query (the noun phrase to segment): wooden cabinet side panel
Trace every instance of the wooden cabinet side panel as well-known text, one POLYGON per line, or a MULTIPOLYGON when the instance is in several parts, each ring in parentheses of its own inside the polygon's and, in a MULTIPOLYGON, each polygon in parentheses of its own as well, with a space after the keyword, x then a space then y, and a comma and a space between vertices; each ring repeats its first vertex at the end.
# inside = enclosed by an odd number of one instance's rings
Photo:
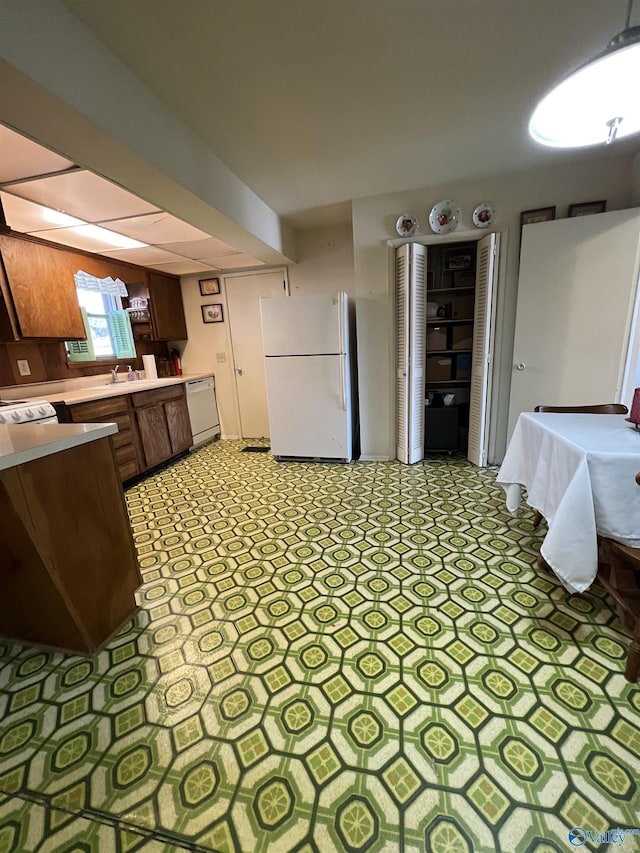
POLYGON ((22 337, 36 338, 85 339, 86 335, 77 296, 72 267, 69 253, 30 241, 0 235, 0 249, 22 337))
POLYGON ((179 279, 163 276, 157 273, 149 272, 149 285, 150 303, 153 322, 154 336, 156 340, 187 340, 187 331, 179 279))
POLYGON ((7 342, 18 340, 20 336, 18 323, 4 265, 0 255, 0 295, 3 297, 0 301, 0 340, 7 342))
POLYGON ((11 638, 78 651, 88 651, 91 647, 77 614, 69 605, 63 586, 53 565, 49 549, 45 547, 44 554, 38 547, 37 533, 30 522, 29 508, 17 469, 11 469, 0 473, 0 541, 2 545, 2 558, 0 562, 0 583, 2 587, 0 598, 0 635, 11 638))
POLYGON ((166 402, 164 404, 170 440, 173 453, 176 454, 188 449, 193 443, 190 420, 186 400, 183 395, 182 399, 166 402))
POLYGON ((110 441, 106 437, 20 466, 20 474, 37 538, 45 542, 70 605, 81 616, 83 628, 95 649, 101 645, 136 609, 134 594, 141 580, 121 485, 110 441))
POLYGON ((143 454, 145 459, 147 468, 151 468, 171 458, 172 452, 168 431, 166 418, 163 404, 159 403, 145 408, 136 409, 136 419, 140 436, 143 454))

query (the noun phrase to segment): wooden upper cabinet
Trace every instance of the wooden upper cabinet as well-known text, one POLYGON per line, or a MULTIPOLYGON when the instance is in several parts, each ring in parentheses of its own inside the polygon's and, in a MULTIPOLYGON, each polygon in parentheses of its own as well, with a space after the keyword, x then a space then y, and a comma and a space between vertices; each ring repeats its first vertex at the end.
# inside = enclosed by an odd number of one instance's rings
POLYGON ((187 331, 179 279, 153 272, 149 272, 149 289, 150 305, 155 340, 187 340, 187 331))
POLYGON ((70 253, 52 249, 48 246, 25 239, 16 238, 6 235, 0 235, 0 250, 2 257, 2 272, 0 286, 3 292, 5 313, 0 326, 0 332, 4 340, 14 340, 22 338, 71 340, 87 338, 78 301, 74 279, 74 271, 70 253))

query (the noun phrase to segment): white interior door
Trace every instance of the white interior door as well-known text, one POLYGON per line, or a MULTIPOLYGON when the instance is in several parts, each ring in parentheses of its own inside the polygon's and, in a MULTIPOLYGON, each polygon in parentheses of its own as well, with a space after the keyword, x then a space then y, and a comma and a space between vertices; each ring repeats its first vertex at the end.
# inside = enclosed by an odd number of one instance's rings
POLYGON ((468 447, 467 453, 469 461, 483 468, 487 463, 489 399, 491 391, 491 376, 492 372, 490 363, 495 333, 495 299, 500 235, 492 232, 478 242, 477 247, 471 379, 470 390, 468 447))
POLYGON ((520 412, 533 410, 536 404, 575 405, 618 401, 638 277, 638 247, 640 232, 640 211, 623 210, 524 226, 522 238, 508 432, 510 437, 520 412))
POLYGON ((236 388, 241 434, 243 438, 269 437, 269 423, 268 419, 264 356, 260 315, 260 298, 264 296, 280 296, 286 292, 286 278, 283 270, 224 277, 236 383, 236 388))
POLYGON ((426 246, 419 244, 405 244, 396 250, 395 294, 396 298, 396 379, 397 457, 399 461, 410 464, 424 458, 425 393, 426 327, 426 246))

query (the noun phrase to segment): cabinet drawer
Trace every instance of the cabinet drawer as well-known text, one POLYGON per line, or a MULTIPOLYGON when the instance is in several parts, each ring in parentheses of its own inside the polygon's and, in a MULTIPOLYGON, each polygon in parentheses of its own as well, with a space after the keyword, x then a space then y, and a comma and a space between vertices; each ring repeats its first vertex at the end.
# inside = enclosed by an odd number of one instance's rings
POLYGON ((124 414, 128 415, 129 410, 127 396, 122 395, 115 398, 103 399, 80 404, 69 407, 70 416, 72 421, 76 423, 101 421, 104 422, 109 422, 111 418, 117 423, 115 415, 124 414))
POLYGON ((120 430, 118 433, 111 435, 112 445, 116 448, 126 445, 134 445, 134 439, 132 430, 128 428, 120 430))
POLYGON ((118 465, 121 480, 124 482, 140 473, 139 465, 137 459, 132 459, 118 465))
POLYGON ((133 406, 137 408, 164 402, 170 400, 179 399, 184 396, 184 384, 182 383, 163 388, 160 388, 142 392, 135 393, 131 395, 133 406))
POLYGON ((119 465, 123 464, 126 462, 133 460, 137 463, 138 459, 136 449, 134 445, 129 443, 125 445, 115 448, 115 455, 119 465))

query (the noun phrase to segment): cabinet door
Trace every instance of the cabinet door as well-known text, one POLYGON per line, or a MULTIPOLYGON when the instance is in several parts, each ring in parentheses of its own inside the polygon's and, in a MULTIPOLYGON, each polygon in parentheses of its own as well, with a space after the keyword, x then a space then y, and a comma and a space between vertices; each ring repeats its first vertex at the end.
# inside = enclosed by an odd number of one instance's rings
POLYGON ((171 447, 173 454, 179 453, 189 448, 193 442, 189 415, 186 400, 184 398, 170 401, 164 403, 169 436, 171 447))
POLYGON ((151 272, 149 276, 149 286, 150 304, 153 322, 155 340, 187 340, 187 334, 185 318, 179 279, 151 272))
POLYGON ((421 460, 424 456, 426 309, 426 248, 419 244, 406 244, 396 249, 396 385, 397 457, 399 461, 410 464, 421 460))
POLYGON ((87 338, 76 291, 70 253, 41 244, 8 236, 0 236, 0 248, 20 334, 23 338, 43 338, 68 340, 87 338))
POLYGON ((161 403, 136 410, 136 418, 147 468, 151 468, 170 458, 172 453, 164 407, 165 406, 161 403))

